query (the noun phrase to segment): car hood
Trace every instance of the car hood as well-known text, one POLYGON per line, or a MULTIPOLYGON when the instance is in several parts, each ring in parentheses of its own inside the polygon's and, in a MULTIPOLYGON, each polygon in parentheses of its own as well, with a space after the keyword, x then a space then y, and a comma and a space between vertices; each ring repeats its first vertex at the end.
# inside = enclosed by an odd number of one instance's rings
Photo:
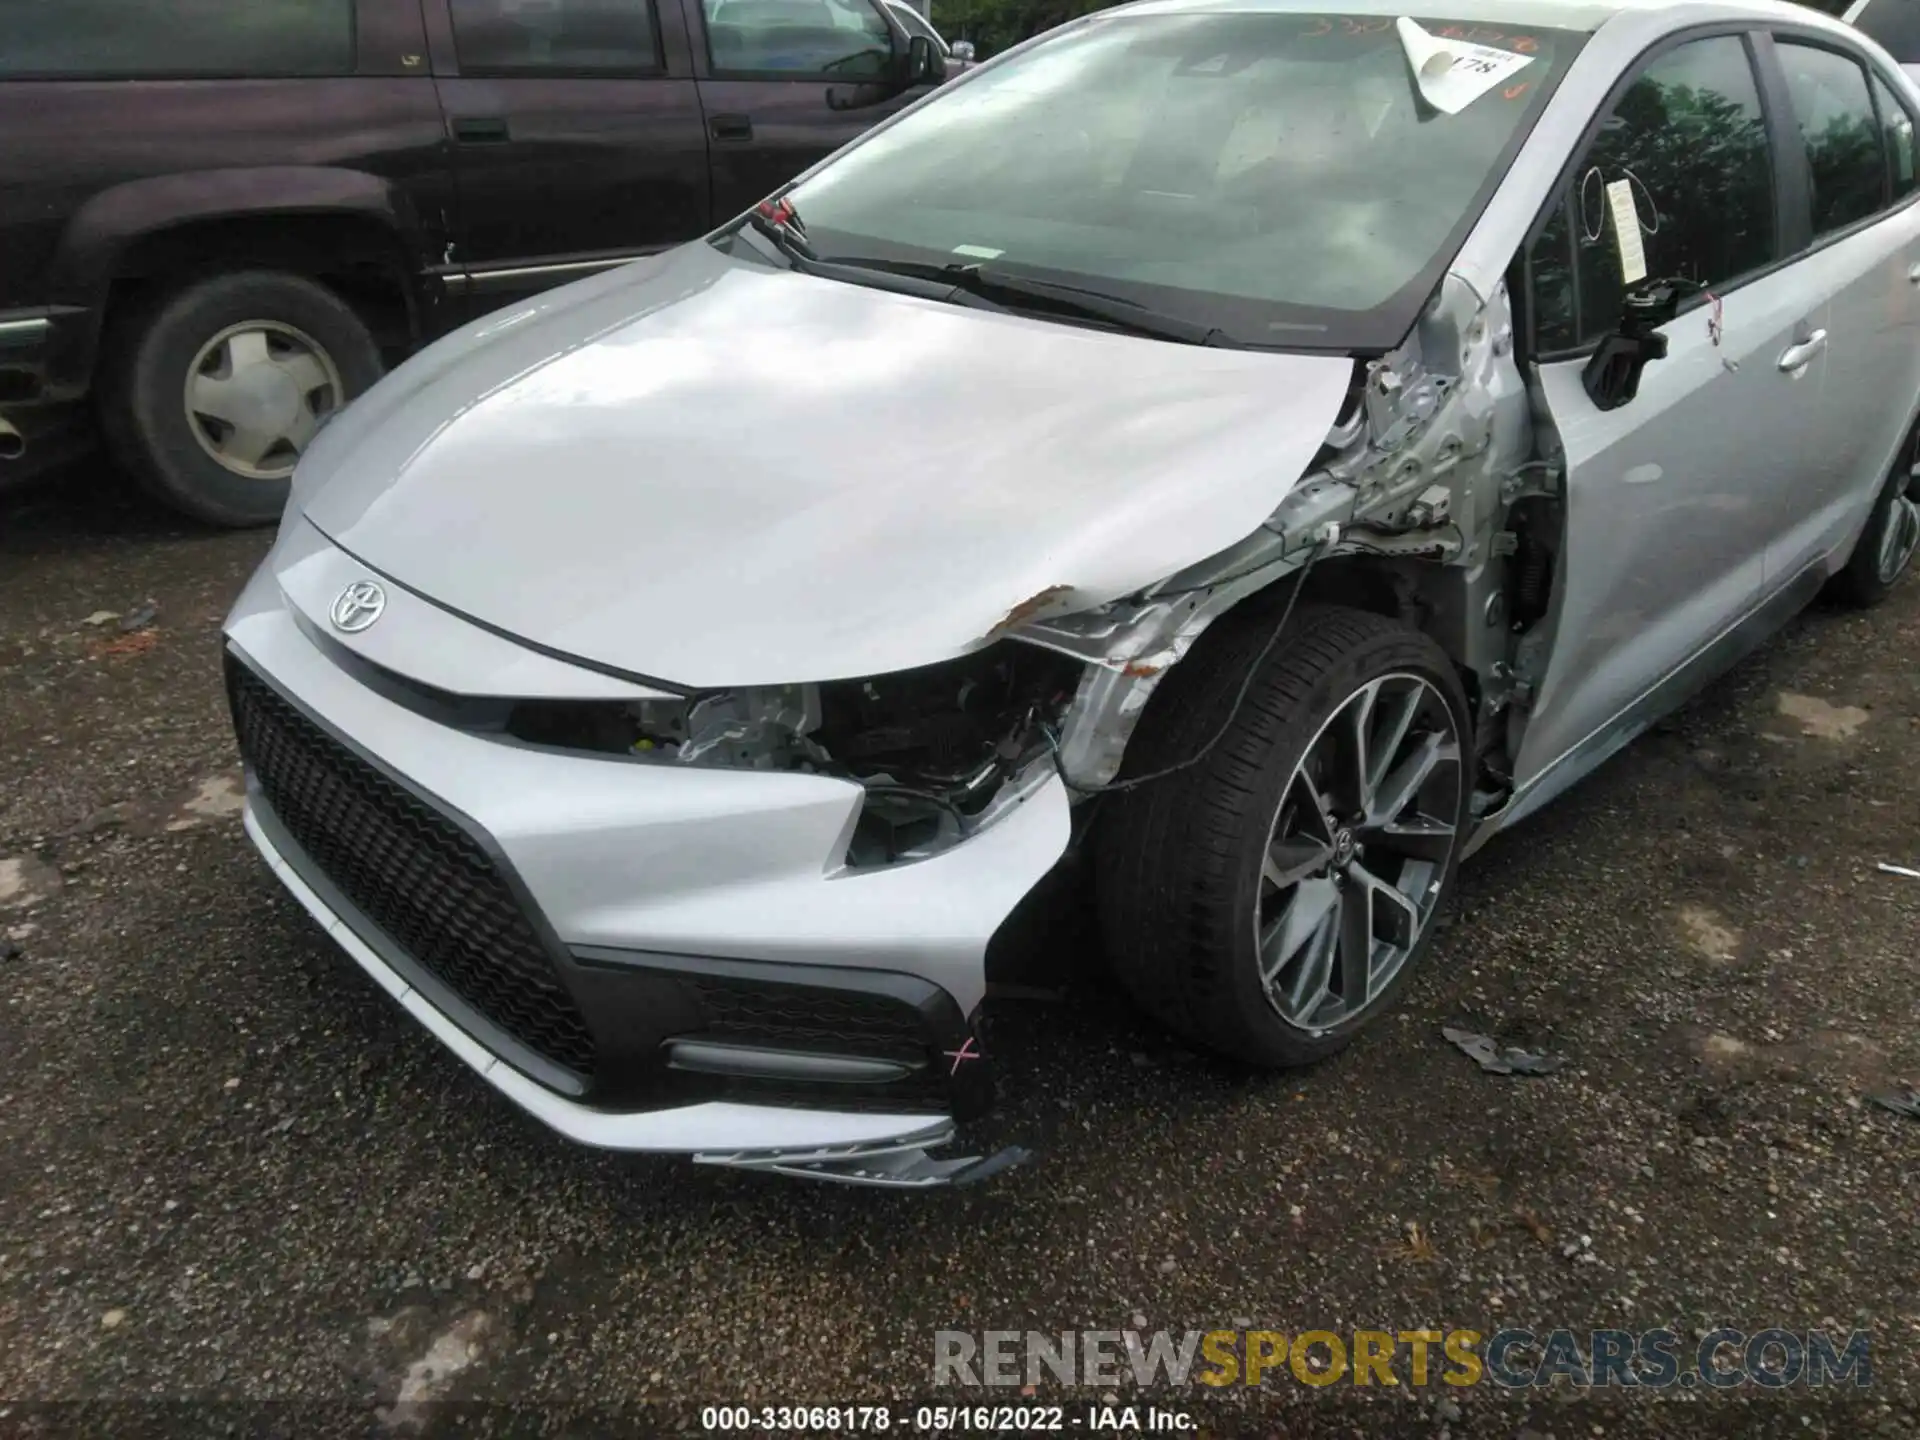
POLYGON ((1022 617, 1084 609, 1138 589, 1235 543, 1258 527, 1313 460, 1349 389, 1348 359, 1194 347, 979 310, 763 267, 696 244, 501 312, 430 347, 344 411, 311 447, 296 481, 295 508, 363 565, 449 609, 550 650, 691 687, 837 679, 910 668, 967 653, 1022 617))

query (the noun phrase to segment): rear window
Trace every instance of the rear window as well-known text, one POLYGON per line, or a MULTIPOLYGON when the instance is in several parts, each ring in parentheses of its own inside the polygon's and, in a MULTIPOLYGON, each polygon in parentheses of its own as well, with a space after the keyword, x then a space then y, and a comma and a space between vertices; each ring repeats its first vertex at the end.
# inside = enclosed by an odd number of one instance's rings
POLYGON ((653 19, 647 0, 452 0, 451 13, 461 70, 464 75, 646 73, 660 68, 653 19))
POLYGON ((1869 0, 1864 9, 1852 20, 1855 26, 1883 47, 1902 65, 1920 63, 1920 0, 1869 0))
POLYGON ((353 0, 86 0, 7 0, 0 8, 0 75, 19 78, 260 77, 345 75, 354 67, 353 0))

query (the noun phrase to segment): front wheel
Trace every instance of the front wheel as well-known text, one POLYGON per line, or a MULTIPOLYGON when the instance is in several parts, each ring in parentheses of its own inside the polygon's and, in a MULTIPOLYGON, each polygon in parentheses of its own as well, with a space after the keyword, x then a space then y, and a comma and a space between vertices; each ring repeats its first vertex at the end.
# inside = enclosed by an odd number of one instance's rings
POLYGON ((1300 1066, 1334 1053, 1388 1006, 1430 941, 1433 917, 1451 886, 1467 821, 1472 779, 1466 701, 1450 660, 1431 639, 1383 617, 1341 607, 1303 607, 1275 652, 1258 662, 1273 622, 1254 615, 1204 639, 1156 695, 1128 752, 1128 771, 1148 773, 1196 753, 1225 724, 1227 732, 1203 763, 1114 798, 1101 824, 1095 881, 1107 949, 1123 984, 1146 1010, 1197 1044, 1261 1066, 1300 1066), (1251 664, 1260 665, 1237 711, 1233 706, 1251 664))

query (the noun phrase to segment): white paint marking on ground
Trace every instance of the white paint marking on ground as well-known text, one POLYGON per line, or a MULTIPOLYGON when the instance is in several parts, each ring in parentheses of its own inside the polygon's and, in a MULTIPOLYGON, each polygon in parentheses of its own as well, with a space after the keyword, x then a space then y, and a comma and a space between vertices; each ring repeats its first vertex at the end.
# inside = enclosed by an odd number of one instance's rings
POLYGON ((462 1315, 432 1341, 424 1355, 409 1365, 400 1385, 394 1406, 376 1413, 383 1424, 391 1430, 416 1430, 424 1426, 429 1415, 428 1407, 443 1396, 453 1379, 477 1362, 485 1339, 494 1326, 487 1312, 475 1310, 462 1315))
POLYGON ((244 787, 238 772, 229 772, 210 777, 200 782, 197 792, 180 805, 181 816, 169 822, 164 828, 171 833, 193 828, 206 821, 240 815, 245 805, 244 787))
POLYGON ((1733 1036, 1721 1033, 1711 1033, 1701 1042, 1701 1050, 1704 1057, 1712 1060, 1727 1061, 1736 1059, 1749 1053, 1751 1047, 1745 1042, 1733 1036))
POLYGON ((1696 950, 1708 958, 1720 962, 1727 962, 1737 958, 1740 936, 1717 913, 1707 907, 1694 905, 1683 907, 1679 913, 1679 920, 1688 940, 1696 950))
POLYGON ((60 886, 60 874, 31 855, 0 858, 0 907, 23 908, 38 904, 60 886))
POLYGON ((1782 692, 1776 697, 1779 712, 1798 723, 1804 735, 1832 741, 1851 739, 1870 718, 1868 710, 1853 706, 1837 706, 1818 697, 1782 692))

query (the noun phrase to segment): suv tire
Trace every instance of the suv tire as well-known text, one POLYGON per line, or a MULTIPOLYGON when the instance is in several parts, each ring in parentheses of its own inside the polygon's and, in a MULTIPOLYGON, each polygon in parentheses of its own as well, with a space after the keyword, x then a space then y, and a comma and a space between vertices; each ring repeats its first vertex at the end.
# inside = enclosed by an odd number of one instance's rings
POLYGON ((1095 890, 1107 950, 1123 985, 1143 1008, 1192 1043, 1261 1067, 1301 1066, 1333 1054, 1390 1004, 1432 939, 1434 914, 1448 895, 1467 830, 1472 780, 1469 712, 1454 666, 1432 639, 1381 616, 1345 607, 1304 605, 1269 655, 1274 613, 1263 604, 1253 614, 1227 617, 1206 634, 1154 697, 1128 750, 1125 773, 1149 773, 1179 762, 1222 735, 1205 759, 1178 773, 1109 797, 1096 840, 1095 890))
POLYGON ((116 329, 102 401, 102 426, 115 457, 156 500, 203 521, 226 527, 256 526, 277 520, 284 508, 295 462, 322 420, 377 381, 383 369, 378 346, 359 316, 333 293, 311 280, 280 272, 252 271, 204 278, 166 295, 116 329))

